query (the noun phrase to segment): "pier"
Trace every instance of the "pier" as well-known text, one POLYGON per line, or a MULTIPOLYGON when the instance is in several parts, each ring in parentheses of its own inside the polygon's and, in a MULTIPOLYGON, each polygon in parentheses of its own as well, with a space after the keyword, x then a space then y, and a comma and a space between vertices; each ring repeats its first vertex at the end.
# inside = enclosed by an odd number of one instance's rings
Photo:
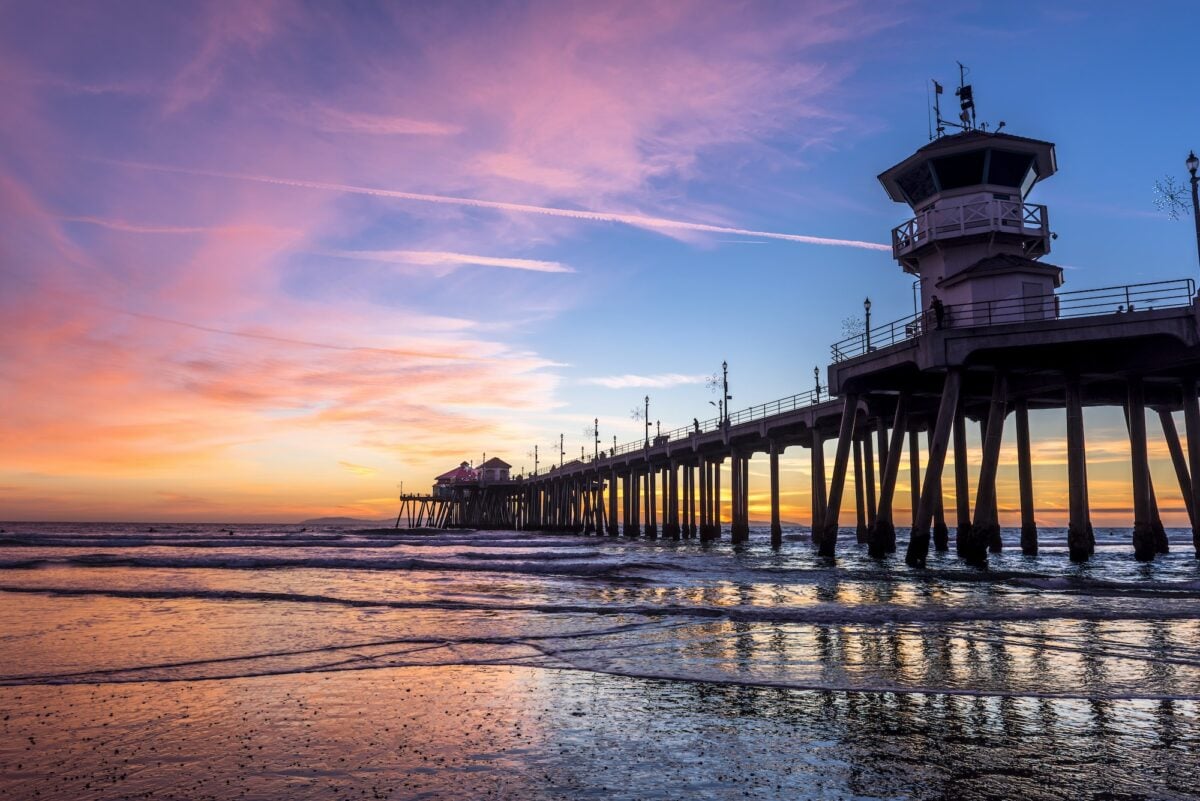
POLYGON ((896 552, 895 493, 908 490, 913 511, 905 560, 923 568, 930 549, 955 549, 965 561, 981 565, 1002 548, 995 486, 1006 418, 1015 416, 1022 552, 1039 552, 1029 426, 1029 410, 1059 410, 1066 430, 1069 498, 1068 545, 1071 560, 1085 561, 1093 552, 1083 408, 1109 406, 1123 409, 1130 443, 1132 554, 1143 562, 1169 550, 1148 463, 1148 438, 1161 429, 1192 529, 1192 546, 1200 558, 1200 403, 1200 311, 1192 278, 1063 292, 1063 269, 1044 261, 1053 240, 1047 207, 1027 202, 1031 190, 1058 170, 1053 143, 967 127, 959 134, 941 136, 878 176, 892 200, 908 204, 915 215, 892 230, 892 256, 920 284, 921 310, 831 344, 825 386, 798 394, 649 437, 512 482, 479 508, 504 508, 502 516, 487 524, 595 534, 715 540, 726 534, 735 544, 749 539, 749 462, 757 455, 769 458, 771 545, 782 546, 779 458, 789 448, 807 448, 812 474, 811 528, 813 544, 825 557, 837 554, 844 492, 853 485, 856 539, 878 558, 896 552), (980 426, 979 473, 968 476, 967 425, 980 426), (946 510, 942 493, 944 480, 954 481, 955 508, 946 510), (1183 410, 1186 449, 1172 415, 1183 410), (836 442, 832 464, 825 464, 825 442, 836 442), (953 452, 954 476, 942 475, 949 452, 953 452), (723 490, 720 473, 728 462, 730 481, 723 490), (727 521, 721 512, 727 498, 731 512, 727 521))

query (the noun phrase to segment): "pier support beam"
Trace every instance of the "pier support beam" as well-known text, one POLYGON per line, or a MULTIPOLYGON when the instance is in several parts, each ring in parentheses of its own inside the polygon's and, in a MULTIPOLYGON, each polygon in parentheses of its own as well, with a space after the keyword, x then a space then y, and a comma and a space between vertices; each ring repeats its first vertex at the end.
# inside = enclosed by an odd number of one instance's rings
POLYGON ((965 416, 961 404, 955 415, 953 430, 955 473, 956 516, 956 547, 958 555, 962 556, 962 548, 966 541, 970 526, 970 506, 965 416))
POLYGON ((957 416, 962 379, 961 370, 951 370, 946 377, 936 420, 930 435, 929 456, 923 485, 920 489, 919 501, 914 513, 914 522, 906 555, 906 561, 910 566, 925 568, 930 539, 930 524, 939 501, 942 472, 954 421, 957 416))
POLYGON ((1037 556, 1039 550, 1038 535, 1034 513, 1034 505, 1031 452, 1028 411, 1028 401, 1024 398, 1016 400, 1014 408, 1016 428, 1019 488, 1021 515, 1021 546, 1023 554, 1030 556, 1037 556))
POLYGON ((848 461, 853 438, 858 405, 857 396, 853 394, 846 394, 839 428, 832 480, 827 504, 819 550, 820 556, 833 557, 835 553, 838 531, 840 510, 848 461))
POLYGON ((1069 377, 1066 383, 1065 397, 1067 445, 1069 514, 1068 527, 1068 550, 1071 561, 1086 561, 1095 549, 1089 535, 1090 523, 1087 496, 1086 449, 1082 406, 1082 392, 1078 378, 1069 377))
POLYGON ((1139 561, 1149 561, 1154 558, 1156 551, 1151 520, 1151 497, 1146 434, 1143 381, 1139 375, 1128 379, 1127 425, 1129 430, 1133 499, 1134 523, 1132 540, 1135 558, 1139 561))
POLYGON ((673 459, 668 466, 666 499, 667 507, 664 513, 664 535, 671 539, 679 539, 681 534, 679 508, 680 508, 678 475, 679 469, 677 462, 673 459))
MULTIPOLYGON (((935 550, 941 552, 948 551, 949 547, 948 532, 945 515, 943 481, 939 480, 936 484, 934 490, 936 494, 934 499, 933 538, 935 550)), ((931 428, 927 433, 926 451, 932 453, 933 441, 933 432, 931 428)), ((943 458, 943 474, 944 472, 944 456, 943 458)))
POLYGON ((653 465, 647 465, 646 477, 645 518, 644 533, 647 538, 657 538, 658 533, 656 499, 657 501, 656 471, 653 465))
POLYGON ((710 513, 711 475, 710 463, 702 456, 699 461, 699 505, 700 517, 699 536, 702 542, 707 541, 711 538, 710 513))
POLYGON ((771 516, 770 531, 770 542, 773 549, 782 546, 782 535, 780 511, 779 458, 782 449, 778 440, 772 438, 769 442, 770 501, 771 516))
MULTIPOLYGON (((904 434, 907 424, 908 408, 910 393, 904 390, 898 397, 890 444, 885 446, 883 442, 883 433, 880 434, 880 451, 887 454, 886 462, 881 476, 879 506, 874 525, 870 527, 868 534, 868 552, 873 557, 880 558, 896 550, 894 524, 892 518, 892 503, 898 474, 904 434)), ((880 431, 884 430, 881 424, 880 431)))
POLYGON ((826 488, 824 460, 823 438, 819 429, 815 427, 811 430, 811 447, 810 456, 812 489, 811 494, 811 534, 814 547, 819 547, 822 534, 822 527, 824 523, 826 500, 826 488))
POLYGON ((610 537, 618 534, 617 506, 618 486, 618 477, 615 469, 610 472, 608 500, 608 510, 607 533, 610 537))
POLYGON ((867 531, 864 491, 863 452, 863 443, 861 437, 855 437, 853 441, 853 459, 855 490, 856 531, 856 541, 860 543, 865 542, 867 531))
POLYGON ((1172 461, 1190 524, 1194 533, 1196 526, 1195 506, 1192 491, 1192 485, 1186 458, 1183 452, 1177 428, 1170 410, 1158 409, 1159 419, 1172 461))
POLYGON ((976 497, 974 521, 962 550, 963 557, 970 563, 980 565, 986 564, 988 548, 999 536, 995 483, 1007 404, 1007 377, 1002 371, 995 374, 982 452, 982 460, 976 497))
POLYGON ((910 504, 913 526, 915 523, 921 496, 921 480, 919 432, 914 429, 908 432, 911 504, 910 504))
POLYGON ((719 539, 722 534, 722 507, 721 484, 721 469, 723 458, 717 460, 712 463, 713 473, 713 491, 712 495, 713 513, 713 526, 712 533, 714 539, 719 539))
POLYGON ((874 525, 877 511, 875 485, 875 463, 872 432, 869 427, 864 433, 862 444, 865 473, 865 502, 867 518, 866 523, 866 528, 862 533, 859 539, 860 543, 865 544, 868 540, 868 534, 870 527, 874 525))
POLYGON ((1189 378, 1183 382, 1183 404, 1191 481, 1192 504, 1196 517, 1192 527, 1193 543, 1197 558, 1200 558, 1200 505, 1200 398, 1198 398, 1198 386, 1195 378, 1189 378))

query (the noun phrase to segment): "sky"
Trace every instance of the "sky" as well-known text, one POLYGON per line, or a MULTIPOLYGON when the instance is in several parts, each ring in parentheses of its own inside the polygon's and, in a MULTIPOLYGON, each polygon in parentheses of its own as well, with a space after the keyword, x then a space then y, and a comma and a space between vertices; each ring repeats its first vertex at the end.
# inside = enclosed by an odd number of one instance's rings
MULTIPOLYGON (((593 419, 606 446, 641 438, 631 411, 650 395, 650 416, 667 430, 716 415, 706 379, 728 361, 734 410, 805 391, 868 294, 875 323, 912 313, 911 281, 890 257, 890 230, 910 215, 886 197, 875 176, 928 141, 928 81, 956 86, 959 60, 968 65, 981 120, 1056 143, 1060 172, 1033 191, 1059 236, 1047 261, 1066 267, 1066 290, 1196 276, 1198 261, 1190 225, 1154 208, 1154 181, 1187 178, 1183 160, 1200 142, 1191 3, 1044 3, 902 2, 506 2, 278 3, 0 2, 0 520, 291 521, 332 514, 380 519, 396 512, 398 491, 424 491, 438 472, 488 454, 530 471, 536 444, 543 470, 563 435, 568 460, 591 445, 593 419)), ((1128 523, 1128 446, 1119 412, 1087 410, 1093 510, 1100 522, 1128 523)), ((1061 414, 1033 414, 1040 523, 1063 524, 1066 504, 1061 414)), ((807 456, 797 447, 784 456, 784 518, 807 521, 807 456)), ((1168 523, 1184 521, 1165 450, 1152 436, 1153 470, 1168 523)), ((1007 458, 999 480, 1002 520, 1016 516, 1015 459, 1007 458)), ((765 457, 752 464, 752 517, 766 515, 765 457)))

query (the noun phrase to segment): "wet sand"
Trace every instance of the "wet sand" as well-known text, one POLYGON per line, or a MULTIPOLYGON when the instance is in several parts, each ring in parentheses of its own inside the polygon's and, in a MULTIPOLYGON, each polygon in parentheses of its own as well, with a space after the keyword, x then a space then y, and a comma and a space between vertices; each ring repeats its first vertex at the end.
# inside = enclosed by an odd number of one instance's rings
POLYGON ((405 668, 202 681, 141 682, 119 685, 30 686, 0 690, 0 770, 6 798, 106 799, 577 798, 963 798, 1187 798, 1200 783, 1200 721, 1193 701, 1098 701, 788 690, 610 676, 567 670, 505 666, 405 668))

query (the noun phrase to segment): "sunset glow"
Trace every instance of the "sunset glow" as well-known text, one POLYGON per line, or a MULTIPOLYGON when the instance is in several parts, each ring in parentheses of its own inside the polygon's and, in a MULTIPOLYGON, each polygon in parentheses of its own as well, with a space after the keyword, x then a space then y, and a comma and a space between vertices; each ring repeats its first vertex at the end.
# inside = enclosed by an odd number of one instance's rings
MULTIPOLYGON (((588 429, 598 417, 602 448, 643 436, 630 412, 647 393, 664 431, 716 416, 704 380, 729 361, 734 410, 805 391, 869 293, 879 322, 912 313, 911 280, 891 259, 890 231, 908 212, 889 201, 874 176, 927 141, 925 85, 970 64, 982 113, 1014 133, 1056 141, 1062 173, 1037 191, 1060 235, 1048 260, 1067 268, 1067 289, 1194 276, 1197 269, 1188 227, 1154 211, 1150 189, 1156 177, 1178 172, 1200 122, 1196 103, 1179 103, 1160 60, 1186 46, 1164 12, 1153 19, 1114 19, 1086 4, 1036 9, 1006 22, 981 9, 926 3, 616 3, 418 4, 308 6, 283 1, 246 4, 5 4, 0 14, 0 394, 0 520, 287 521, 330 515, 377 519, 396 515, 398 487, 425 492, 435 475, 463 461, 498 455, 520 472, 556 463, 560 433, 568 460, 594 448, 588 429), (1022 49, 1030 28, 1072 32, 1065 46, 1022 49), (1155 42, 1116 65, 1113 42, 1155 42), (1153 129, 1143 123, 1168 107, 1176 125, 1153 129)), ((1129 524, 1129 447, 1119 409, 1087 411, 1092 514, 1098 524, 1129 524)), ((1064 526, 1067 506, 1062 413, 1035 412, 1033 427, 1038 523, 1064 526)), ((783 457, 783 518, 809 521, 808 451, 794 447, 783 457)), ((1151 464, 1164 523, 1187 522, 1169 458, 1151 415, 1151 464)), ((1016 457, 1008 435, 998 484, 1002 521, 1017 519, 1016 457)), ((751 464, 751 517, 769 516, 765 457, 751 464)), ((907 521, 908 493, 896 492, 897 521, 907 521)))

